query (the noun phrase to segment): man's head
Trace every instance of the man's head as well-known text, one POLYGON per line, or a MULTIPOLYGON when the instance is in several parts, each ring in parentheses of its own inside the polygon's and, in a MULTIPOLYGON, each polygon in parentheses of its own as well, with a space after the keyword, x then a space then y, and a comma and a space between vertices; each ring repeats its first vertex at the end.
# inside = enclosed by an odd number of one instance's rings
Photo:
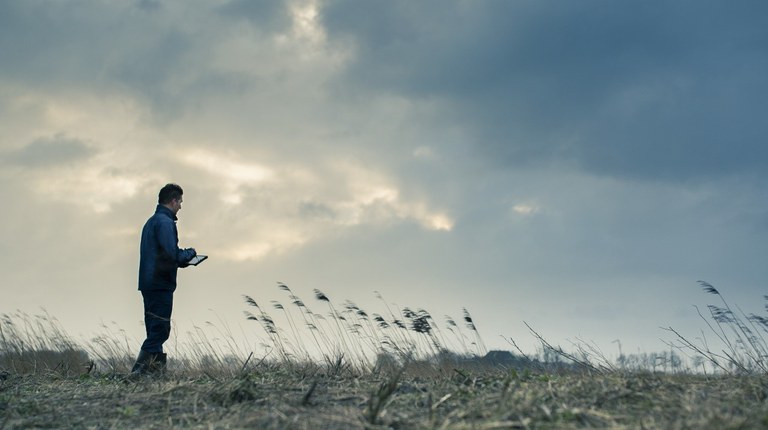
POLYGON ((158 197, 158 203, 170 209, 176 215, 181 208, 183 192, 182 188, 176 184, 171 183, 164 186, 160 191, 158 197))

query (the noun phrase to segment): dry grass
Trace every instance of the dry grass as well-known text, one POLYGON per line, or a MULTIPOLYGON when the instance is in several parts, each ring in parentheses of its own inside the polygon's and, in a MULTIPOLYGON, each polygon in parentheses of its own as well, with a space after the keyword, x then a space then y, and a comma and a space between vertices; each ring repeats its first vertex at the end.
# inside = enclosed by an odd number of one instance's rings
MULTIPOLYGON (((238 344, 225 325, 217 328, 217 341, 212 341, 197 327, 190 345, 178 348, 164 377, 128 383, 123 379, 133 360, 132 344, 117 329, 107 327, 84 348, 73 341, 50 315, 5 314, 0 322, 0 428, 157 428, 374 429, 379 428, 408 429, 436 428, 455 429, 685 428, 768 428, 768 376, 765 371, 760 318, 738 319, 728 304, 712 310, 718 318, 711 326, 726 346, 722 352, 713 352, 712 345, 697 346, 700 360, 717 360, 708 373, 681 368, 673 353, 648 356, 652 365, 628 366, 628 356, 613 364, 597 348, 585 343, 576 345, 573 353, 552 345, 531 328, 543 347, 535 356, 494 354, 480 359, 484 347, 471 315, 464 309, 464 329, 449 316, 442 330, 426 310, 405 308, 372 315, 349 302, 336 306, 323 292, 315 291, 315 297, 328 310, 325 316, 313 312, 286 285, 278 285, 290 298, 293 311, 274 301, 270 307, 282 313, 285 329, 249 296, 245 302, 257 312, 247 314, 265 332, 264 347, 258 354, 238 344), (660 356, 673 364, 656 367, 660 356)), ((682 350, 696 344, 680 344, 682 350)))
POLYGON ((424 359, 449 352, 467 356, 483 356, 487 351, 468 310, 463 310, 463 325, 457 324, 454 318, 445 315, 445 327, 441 327, 426 309, 390 306, 379 293, 375 293, 382 303, 384 311, 378 313, 366 311, 348 300, 338 305, 322 291, 314 289, 314 297, 321 309, 316 312, 309 303, 298 296, 286 284, 278 283, 278 288, 286 293, 288 302, 271 301, 268 307, 246 294, 244 300, 251 310, 244 311, 246 318, 255 322, 265 336, 264 343, 281 361, 287 361, 320 359, 329 362, 338 362, 343 359, 348 365, 358 370, 369 369, 379 354, 392 355, 402 362, 413 358, 424 359))
POLYGON ((226 428, 303 429, 332 428, 403 428, 489 429, 502 428, 560 429, 577 428, 765 428, 768 424, 768 382, 764 377, 723 375, 719 376, 622 373, 595 375, 572 373, 559 375, 518 372, 493 369, 442 373, 438 368, 425 373, 423 368, 405 369, 400 376, 370 373, 359 375, 348 373, 332 376, 321 367, 263 363, 237 376, 215 379, 172 372, 167 378, 129 384, 103 376, 92 376, 63 378, 50 375, 11 376, 0 382, 0 428, 226 428))
MULTIPOLYGON (((698 281, 704 292, 716 296, 719 300, 719 305, 707 305, 709 318, 707 318, 697 309, 698 314, 704 322, 708 330, 701 332, 701 336, 694 342, 671 327, 666 329, 675 335, 675 340, 669 344, 691 354, 701 363, 708 363, 719 371, 730 373, 750 374, 755 373, 765 374, 768 370, 768 317, 754 314, 746 314, 737 306, 733 307, 713 285, 703 281, 698 281)), ((768 296, 763 297, 768 301, 768 296)))

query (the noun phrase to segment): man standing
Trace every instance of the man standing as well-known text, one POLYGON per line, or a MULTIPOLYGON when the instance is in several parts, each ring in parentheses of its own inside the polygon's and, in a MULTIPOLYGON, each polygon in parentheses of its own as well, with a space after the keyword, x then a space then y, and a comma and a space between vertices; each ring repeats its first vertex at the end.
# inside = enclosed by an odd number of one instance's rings
POLYGON ((173 296, 176 286, 177 268, 188 266, 188 262, 197 254, 194 248, 182 249, 178 248, 178 234, 176 225, 177 213, 181 209, 183 190, 178 184, 167 184, 160 190, 156 210, 143 227, 141 239, 138 288, 143 296, 145 328, 147 336, 131 372, 133 376, 161 372, 165 369, 166 357, 162 345, 169 338, 173 296))

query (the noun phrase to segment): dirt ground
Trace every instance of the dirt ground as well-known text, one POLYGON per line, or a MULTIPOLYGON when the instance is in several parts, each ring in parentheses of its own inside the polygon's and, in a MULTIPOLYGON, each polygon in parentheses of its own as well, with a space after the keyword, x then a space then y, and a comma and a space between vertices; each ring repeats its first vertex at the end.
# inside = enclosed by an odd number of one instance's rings
POLYGON ((111 375, 89 375, 73 377, 4 375, 0 383, 0 428, 101 428, 310 429, 351 429, 374 428, 411 429, 507 429, 632 428, 685 429, 768 428, 768 378, 761 376, 717 376, 634 373, 587 374, 574 372, 562 375, 511 371, 502 369, 479 371, 453 369, 440 371, 355 375, 346 371, 335 375, 302 369, 271 367, 228 376, 199 375, 169 372, 165 377, 126 382, 111 375))

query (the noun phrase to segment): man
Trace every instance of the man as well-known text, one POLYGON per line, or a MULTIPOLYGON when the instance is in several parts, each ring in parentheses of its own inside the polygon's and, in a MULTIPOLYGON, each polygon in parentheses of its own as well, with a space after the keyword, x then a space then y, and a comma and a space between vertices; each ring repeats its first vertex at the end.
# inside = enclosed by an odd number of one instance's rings
POLYGON ((141 346, 141 350, 130 374, 134 376, 164 372, 167 357, 163 350, 163 343, 169 338, 173 296, 176 286, 177 268, 188 266, 188 262, 197 254, 194 248, 182 249, 178 248, 178 234, 176 226, 177 214, 181 208, 183 191, 179 185, 167 184, 160 190, 156 210, 143 227, 141 239, 138 288, 143 296, 146 334, 146 339, 141 346))

